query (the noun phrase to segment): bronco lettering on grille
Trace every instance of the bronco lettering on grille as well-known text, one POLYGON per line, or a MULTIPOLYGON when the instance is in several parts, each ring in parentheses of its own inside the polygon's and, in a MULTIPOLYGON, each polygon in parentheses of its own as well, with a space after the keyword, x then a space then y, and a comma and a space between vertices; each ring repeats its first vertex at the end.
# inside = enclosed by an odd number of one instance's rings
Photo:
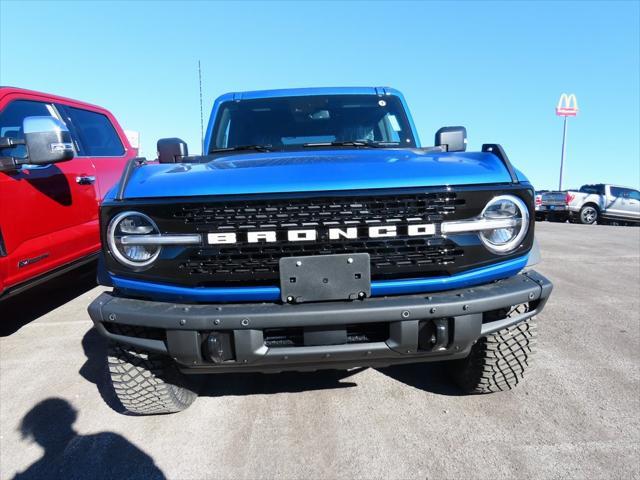
POLYGON ((235 244, 239 242, 252 243, 272 243, 280 241, 298 242, 315 241, 319 238, 327 238, 331 240, 367 238, 386 238, 404 235, 413 237, 430 236, 436 234, 435 224, 411 224, 409 225, 379 225, 362 228, 353 227, 345 228, 305 229, 287 230, 279 235, 276 230, 261 230, 242 232, 212 232, 207 234, 208 244, 216 245, 221 244, 235 244))

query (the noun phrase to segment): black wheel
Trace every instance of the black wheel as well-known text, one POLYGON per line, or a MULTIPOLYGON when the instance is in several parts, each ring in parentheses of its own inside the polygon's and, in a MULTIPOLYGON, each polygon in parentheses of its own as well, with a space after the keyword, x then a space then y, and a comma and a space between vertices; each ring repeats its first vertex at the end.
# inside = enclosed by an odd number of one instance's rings
POLYGON ((509 327, 482 338, 473 346, 470 354, 467 358, 453 362, 450 368, 454 381, 467 393, 490 393, 508 390, 512 389, 519 383, 530 366, 535 342, 535 324, 532 318, 513 326, 509 327))
POLYGON ((111 381, 116 394, 125 409, 131 413, 141 415, 172 413, 186 409, 198 397, 195 389, 191 386, 188 378, 178 370, 177 366, 167 357, 143 352, 136 349, 110 343, 108 350, 108 364, 111 381))
POLYGON ((579 216, 580 223, 585 224, 593 224, 598 221, 599 213, 597 208, 593 205, 587 204, 581 208, 579 216))

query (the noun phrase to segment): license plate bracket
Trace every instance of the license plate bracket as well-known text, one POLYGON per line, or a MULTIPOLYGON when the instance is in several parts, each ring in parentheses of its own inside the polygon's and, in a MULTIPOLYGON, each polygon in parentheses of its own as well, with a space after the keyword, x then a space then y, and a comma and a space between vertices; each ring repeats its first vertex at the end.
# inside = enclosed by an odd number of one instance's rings
POLYGON ((354 254, 343 254, 295 257, 282 257, 279 262, 281 296, 282 302, 295 303, 336 300, 353 300, 371 296, 371 290, 370 257, 368 253, 358 253, 354 254))

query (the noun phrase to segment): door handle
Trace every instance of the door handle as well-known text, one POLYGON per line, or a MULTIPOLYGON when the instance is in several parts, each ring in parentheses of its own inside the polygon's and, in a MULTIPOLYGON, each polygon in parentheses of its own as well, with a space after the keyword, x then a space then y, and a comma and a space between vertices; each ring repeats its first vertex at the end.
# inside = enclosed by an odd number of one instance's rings
POLYGON ((97 177, 93 176, 86 175, 76 176, 76 182, 81 185, 90 185, 94 183, 97 177))

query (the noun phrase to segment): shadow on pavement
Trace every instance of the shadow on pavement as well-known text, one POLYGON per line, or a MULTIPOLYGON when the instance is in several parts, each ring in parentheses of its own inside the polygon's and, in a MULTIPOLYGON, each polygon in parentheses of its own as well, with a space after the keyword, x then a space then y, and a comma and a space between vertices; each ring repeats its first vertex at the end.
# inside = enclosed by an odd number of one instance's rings
MULTIPOLYGON (((290 372, 269 374, 257 373, 240 373, 193 375, 193 379, 198 386, 200 396, 216 397, 229 395, 236 396, 259 394, 291 393, 318 390, 347 388, 358 386, 355 382, 341 381, 364 370, 365 368, 346 370, 326 370, 314 372, 290 372)), ((82 346, 87 359, 78 372, 84 379, 94 384, 104 402, 113 410, 119 413, 126 413, 125 409, 117 398, 109 379, 106 357, 106 340, 92 327, 85 334, 82 340, 82 346)))
POLYGON ((112 479, 131 478, 162 479, 166 478, 163 473, 155 464, 152 458, 122 436, 112 432, 101 432, 89 435, 80 435, 72 428, 78 414, 75 408, 65 400, 58 398, 49 398, 40 402, 29 411, 22 420, 19 429, 24 439, 35 441, 45 450, 43 456, 24 471, 15 475, 14 480, 51 478, 68 479, 112 479))
POLYGON ((399 365, 376 369, 381 373, 400 382, 421 390, 441 395, 452 396, 463 396, 464 394, 453 382, 449 377, 447 373, 447 367, 445 363, 416 363, 412 364, 399 365))
POLYGON ((9 336, 30 322, 72 300, 96 286, 96 261, 67 273, 0 302, 0 337, 9 336))
POLYGON ((253 373, 237 373, 204 375, 200 396, 216 397, 229 395, 242 396, 257 394, 294 393, 306 391, 346 388, 358 386, 354 381, 341 382, 342 380, 352 376, 364 370, 366 368, 357 368, 349 370, 324 370, 313 372, 253 373))
MULTIPOLYGON (((271 374, 257 373, 235 373, 204 376, 200 396, 218 397, 216 396, 288 393, 293 393, 307 391, 356 387, 357 383, 344 380, 364 370, 369 367, 362 367, 349 370, 321 370, 314 372, 287 372, 271 374)), ((454 396, 463 396, 463 392, 455 386, 447 374, 446 365, 441 363, 417 363, 380 368, 376 368, 377 371, 397 381, 421 390, 441 395, 454 396)))
POLYGON ((86 380, 94 384, 103 400, 110 408, 119 413, 127 412, 117 398, 109 379, 108 369, 106 360, 107 356, 106 345, 106 341, 93 327, 87 331, 82 340, 82 345, 86 358, 85 362, 79 371, 80 375, 86 380))

